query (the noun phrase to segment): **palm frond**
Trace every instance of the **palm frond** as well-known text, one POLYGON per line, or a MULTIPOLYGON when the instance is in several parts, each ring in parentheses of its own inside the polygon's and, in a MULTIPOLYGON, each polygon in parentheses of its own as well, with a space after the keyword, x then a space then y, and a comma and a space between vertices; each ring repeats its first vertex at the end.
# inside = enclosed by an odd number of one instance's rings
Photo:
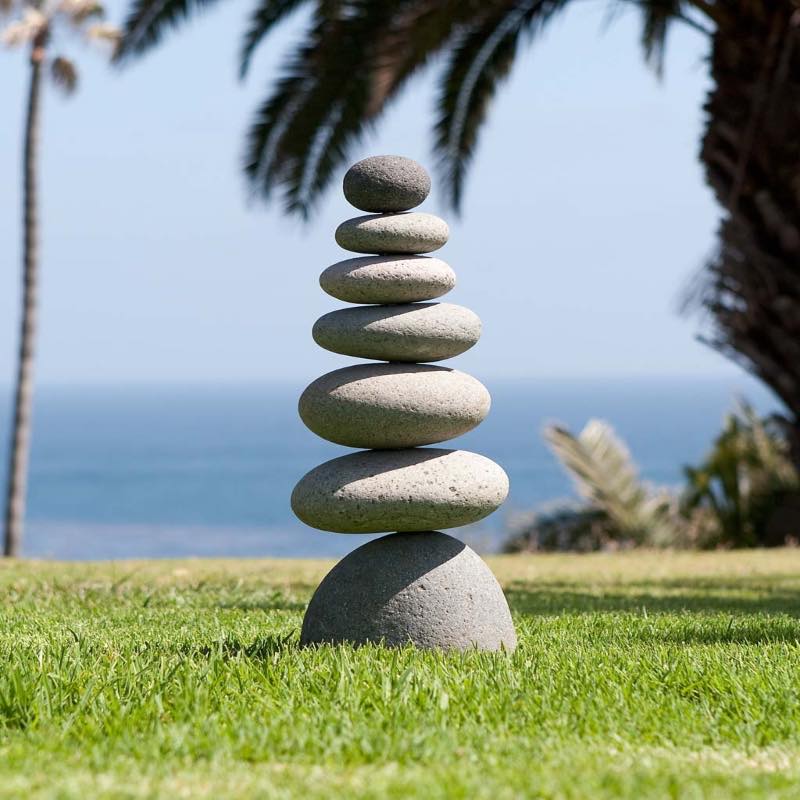
POLYGON ((122 62, 133 56, 140 56, 159 43, 168 31, 186 22, 191 16, 205 10, 217 0, 133 0, 123 26, 120 44, 115 55, 115 61, 122 62))
POLYGON ((330 94, 330 86, 317 84, 311 76, 295 75, 262 107, 248 136, 245 170, 253 191, 265 199, 269 198, 274 187, 280 185, 284 191, 284 208, 307 219, 322 190, 327 184, 335 168, 345 161, 348 147, 356 141, 364 127, 363 112, 369 97, 368 81, 351 74, 347 87, 343 75, 339 87, 344 98, 332 102, 319 100, 330 94), (300 86, 298 95, 287 86, 300 86))
POLYGON ((435 126, 435 150, 439 158, 439 172, 451 205, 456 212, 460 209, 465 178, 489 104, 501 82, 509 73, 514 61, 520 36, 525 30, 539 30, 566 4, 565 0, 528 0, 528 2, 506 4, 465 32, 453 49, 441 81, 437 103, 438 117, 435 126))
POLYGON ((775 418, 762 419, 747 403, 741 403, 738 409, 726 416, 722 430, 699 466, 684 468, 687 483, 680 500, 684 516, 695 523, 699 541, 706 546, 755 546, 761 544, 782 544, 782 539, 776 540, 771 521, 788 497, 796 496, 800 483, 800 476, 790 457, 789 444, 775 418))
POLYGON ((68 59, 62 56, 57 56, 52 61, 50 66, 52 79, 55 85, 67 96, 73 94, 77 88, 78 82, 78 74, 77 69, 74 63, 68 59))
POLYGON ((315 22, 272 95, 261 105, 248 136, 245 166, 252 190, 263 197, 269 197, 274 186, 283 185, 286 210, 306 217, 338 167, 344 163, 351 148, 372 125, 410 77, 450 41, 456 29, 477 15, 482 16, 499 3, 506 6, 510 0, 492 0, 488 3, 475 0, 401 0, 391 3, 378 3, 373 0, 352 0, 341 2, 319 3, 315 13, 315 22))
MULTIPOLYGON (((306 3, 314 6, 313 23, 278 81, 257 110, 247 136, 244 161, 246 177, 253 192, 267 198, 278 184, 284 188, 287 210, 306 215, 362 133, 373 125, 409 79, 442 52, 449 53, 440 84, 434 147, 451 205, 458 211, 462 200, 465 178, 490 101, 511 69, 522 34, 539 32, 570 0, 267 0, 257 0, 241 43, 239 71, 242 78, 248 74, 256 50, 277 24, 306 3)), ((115 58, 118 62, 147 51, 172 29, 217 0, 132 0, 115 58)), ((683 13, 684 7, 713 19, 705 0, 616 0, 638 6, 644 15, 643 42, 647 58, 659 68, 670 20, 677 19, 697 25, 683 13)), ((89 3, 93 0, 60 0, 64 3, 89 3)))
POLYGON ((751 404, 740 399, 735 414, 740 419, 749 463, 753 468, 750 482, 753 489, 758 489, 760 484, 765 482, 776 488, 783 490, 792 490, 797 488, 800 477, 791 457, 790 447, 781 431, 777 430, 773 420, 761 418, 751 404))
POLYGON ((307 219, 336 168, 346 160, 349 145, 354 143, 360 136, 363 128, 363 110, 367 100, 367 92, 364 91, 360 103, 353 101, 333 105, 317 129, 310 146, 292 159, 285 195, 285 207, 289 213, 295 213, 307 219))
POLYGON ((653 68, 657 75, 662 76, 667 36, 671 23, 683 17, 683 11, 686 4, 685 0, 640 0, 639 4, 642 14, 642 25, 641 42, 646 62, 653 68))
POLYGON ((370 98, 370 73, 365 62, 369 59, 369 43, 391 15, 392 6, 361 1, 363 13, 359 13, 358 3, 342 4, 340 10, 329 8, 325 14, 318 14, 304 45, 297 51, 276 90, 260 108, 247 140, 245 170, 254 192, 267 199, 276 185, 283 185, 285 206, 288 212, 306 216, 336 168, 345 160, 348 150, 359 138, 370 119, 367 108, 370 98))
POLYGON ((280 80, 270 96, 260 105, 255 114, 246 139, 244 163, 244 171, 253 193, 258 194, 265 200, 269 199, 273 187, 275 170, 277 165, 275 156, 278 143, 296 109, 303 100, 309 88, 310 82, 303 74, 290 74, 280 80))
POLYGON ((95 0, 60 0, 56 7, 57 11, 65 16, 71 24, 77 27, 81 26, 87 21, 91 19, 102 19, 105 15, 105 11, 103 5, 95 0))
POLYGON ((494 13, 497 6, 508 7, 511 0, 496 0, 488 2, 476 0, 416 0, 416 2, 397 3, 389 24, 379 31, 374 43, 370 64, 373 84, 369 113, 377 114, 395 97, 408 79, 423 68, 467 28, 475 26, 482 20, 494 13))
POLYGON ((0 34, 0 41, 8 47, 20 46, 31 42, 41 33, 45 30, 48 24, 48 20, 46 16, 36 9, 28 7, 24 11, 20 19, 7 25, 0 34))
POLYGON ((593 504, 604 509, 616 520, 623 521, 625 527, 631 527, 634 518, 630 511, 641 503, 645 495, 627 449, 607 424, 592 419, 577 437, 561 426, 547 427, 545 434, 546 440, 575 482, 580 495, 593 504))
POLYGON ((250 22, 243 39, 240 58, 240 77, 244 78, 248 71, 255 51, 260 43, 272 30, 274 26, 302 5, 310 0, 263 0, 252 15, 250 22))
POLYGON ((98 42, 105 42, 111 45, 115 54, 121 40, 122 34, 121 30, 115 25, 108 23, 98 23, 87 27, 84 33, 88 40, 98 42))
POLYGON ((651 494, 640 480, 627 448, 616 436, 610 425, 592 419, 577 437, 561 426, 549 426, 545 432, 546 441, 572 477, 580 494, 594 507, 603 511, 620 531, 637 542, 665 543, 675 539, 670 521, 672 498, 667 492, 651 494))

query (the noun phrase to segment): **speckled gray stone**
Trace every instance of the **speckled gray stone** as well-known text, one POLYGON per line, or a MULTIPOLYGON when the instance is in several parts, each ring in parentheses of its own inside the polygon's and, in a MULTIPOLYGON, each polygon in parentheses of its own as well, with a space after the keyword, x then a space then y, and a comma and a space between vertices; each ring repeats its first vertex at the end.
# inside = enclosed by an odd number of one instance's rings
POLYGON ((392 155, 370 157, 356 163, 345 174, 343 182, 344 195, 349 202, 358 209, 369 212, 400 212, 414 208, 425 200, 431 190, 431 179, 426 170, 417 162, 407 157, 392 155))
POLYGON ((434 257, 409 255, 404 257, 392 256, 368 256, 349 259, 336 263, 324 270, 319 279, 321 288, 331 296, 346 302, 364 304, 408 303, 435 299, 445 294, 455 286, 456 278, 454 271, 443 261, 434 257))
POLYGON ((312 330, 313 339, 321 347, 330 351, 354 357, 397 362, 429 362, 452 358, 471 348, 480 339, 481 319, 472 311, 461 306, 445 303, 420 303, 385 306, 368 306, 341 309, 327 314, 317 320, 312 330))
POLYGON ((380 449, 413 447, 445 441, 463 434, 477 426, 488 414, 491 402, 489 393, 479 381, 465 373, 439 366, 410 364, 383 364, 369 363, 339 369, 322 376, 310 384, 300 397, 298 406, 300 417, 309 429, 319 436, 335 443, 351 447, 380 449))
POLYGON ((504 651, 513 652, 518 642, 507 603, 499 584, 485 563, 468 547, 458 540, 439 531, 411 534, 395 534, 371 541, 355 550, 338 563, 324 579, 311 599, 302 626, 301 645, 352 643, 358 645, 381 642, 389 648, 411 644, 424 649, 504 651))
POLYGON ((408 212, 399 214, 377 215, 368 215, 349 219, 339 225, 335 235, 337 243, 345 249, 360 253, 388 254, 397 253, 420 254, 435 251, 447 242, 449 235, 448 225, 442 219, 434 215, 418 212, 408 212))
POLYGON ((503 503, 508 493, 508 477, 499 466, 486 457, 466 451, 431 448, 413 448, 404 450, 386 451, 377 450, 357 452, 328 461, 307 473, 296 485, 291 498, 292 510, 301 521, 318 529, 341 533, 363 533, 424 531, 468 525, 486 517, 503 503))

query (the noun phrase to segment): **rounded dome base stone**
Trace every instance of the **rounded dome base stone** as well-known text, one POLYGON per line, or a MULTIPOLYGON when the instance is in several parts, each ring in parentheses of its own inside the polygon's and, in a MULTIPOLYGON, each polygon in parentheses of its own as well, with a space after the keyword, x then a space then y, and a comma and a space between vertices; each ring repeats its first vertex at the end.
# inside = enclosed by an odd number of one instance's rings
POLYGON ((368 542, 345 557, 325 577, 312 598, 304 618, 300 642, 301 646, 324 644, 382 644, 389 648, 411 644, 424 649, 499 651, 513 652, 518 642, 508 606, 500 585, 488 567, 476 553, 462 542, 444 533, 431 531, 419 533, 396 533, 368 542))

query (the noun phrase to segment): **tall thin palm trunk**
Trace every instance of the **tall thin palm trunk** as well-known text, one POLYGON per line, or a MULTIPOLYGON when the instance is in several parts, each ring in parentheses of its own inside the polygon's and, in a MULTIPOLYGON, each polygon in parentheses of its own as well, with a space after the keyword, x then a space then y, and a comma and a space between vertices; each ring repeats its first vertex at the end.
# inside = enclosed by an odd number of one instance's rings
POLYGON ((37 317, 38 252, 37 187, 39 121, 41 98, 42 65, 44 59, 45 37, 43 33, 32 45, 30 62, 31 72, 26 115, 23 160, 23 272, 22 309, 17 373, 14 400, 12 430, 5 515, 4 556, 20 556, 25 515, 32 414, 34 349, 37 317))

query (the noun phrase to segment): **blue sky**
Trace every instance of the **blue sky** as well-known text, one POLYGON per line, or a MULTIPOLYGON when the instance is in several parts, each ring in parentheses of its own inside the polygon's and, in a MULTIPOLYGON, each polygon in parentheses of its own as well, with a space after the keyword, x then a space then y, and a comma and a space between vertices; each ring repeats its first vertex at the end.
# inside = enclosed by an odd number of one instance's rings
MULTIPOLYGON (((165 42, 158 51, 122 72, 107 69, 97 54, 69 43, 81 66, 82 82, 78 95, 68 101, 48 90, 44 106, 42 317, 38 375, 42 383, 83 383, 301 380, 342 365, 343 358, 319 350, 309 336, 314 319, 338 305, 318 288, 317 276, 324 267, 347 256, 332 240, 337 223, 358 213, 344 201, 338 181, 309 225, 282 216, 280 206, 249 205, 238 166, 245 126, 303 22, 297 17, 279 29, 260 53, 246 85, 236 79, 236 54, 249 4, 223 4, 165 42)), ((523 55, 492 110, 469 181, 462 219, 451 222, 451 241, 440 253, 457 271, 460 283, 447 299, 473 308, 484 319, 484 339, 456 365, 481 377, 737 376, 736 368, 694 340, 699 323, 677 315, 679 293, 710 251, 719 214, 697 160, 707 79, 705 41, 692 30, 675 30, 670 41, 665 79, 660 84, 642 64, 637 17, 627 13, 606 28, 603 3, 578 3, 523 55)), ((8 112, 0 129, 0 376, 11 375, 16 339, 19 245, 19 146, 25 73, 20 52, 1 52, 0 95, 8 112)), ((353 155, 353 160, 375 153, 402 153, 430 165, 432 73, 413 82, 374 134, 353 155)), ((423 210, 441 213, 435 187, 423 210)), ((122 3, 111 6, 111 19, 121 18, 122 3)))

